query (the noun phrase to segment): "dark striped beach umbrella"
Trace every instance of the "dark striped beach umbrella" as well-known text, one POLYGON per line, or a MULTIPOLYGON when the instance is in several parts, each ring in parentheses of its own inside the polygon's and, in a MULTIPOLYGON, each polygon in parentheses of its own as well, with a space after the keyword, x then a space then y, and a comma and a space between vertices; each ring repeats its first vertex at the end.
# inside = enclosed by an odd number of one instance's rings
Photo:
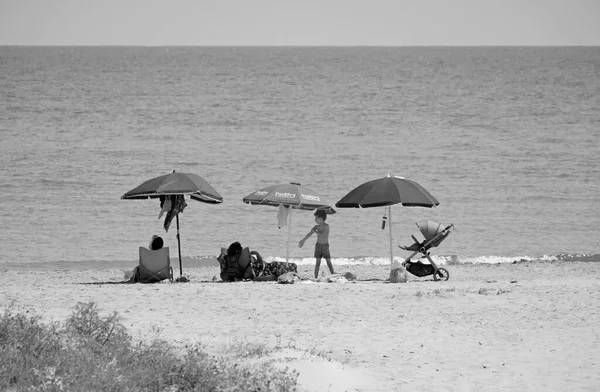
POLYGON ((181 173, 173 171, 172 173, 160 176, 147 180, 137 187, 129 191, 122 195, 121 199, 161 199, 161 206, 168 197, 171 203, 171 210, 167 212, 165 220, 165 229, 167 230, 173 216, 176 216, 178 251, 179 255, 180 277, 182 274, 182 261, 179 228, 179 214, 187 204, 185 202, 185 195, 189 195, 190 198, 197 201, 210 204, 217 204, 222 203, 223 197, 204 179, 198 175, 190 173, 181 173))
POLYGON ((188 195, 195 200, 211 204, 215 204, 222 203, 223 197, 204 179, 198 175, 190 173, 181 173, 173 171, 172 173, 156 177, 146 181, 137 187, 124 194, 121 199, 136 199, 159 198, 166 195, 188 195))
MULTIPOLYGON (((387 215, 389 220, 390 256, 390 262, 393 263, 392 226, 392 205, 399 204, 409 207, 422 207, 431 208, 439 205, 437 199, 418 183, 412 180, 387 174, 388 176, 363 183, 352 190, 334 205, 339 208, 365 208, 387 206, 387 215)), ((385 220, 382 227, 385 228, 385 220)))

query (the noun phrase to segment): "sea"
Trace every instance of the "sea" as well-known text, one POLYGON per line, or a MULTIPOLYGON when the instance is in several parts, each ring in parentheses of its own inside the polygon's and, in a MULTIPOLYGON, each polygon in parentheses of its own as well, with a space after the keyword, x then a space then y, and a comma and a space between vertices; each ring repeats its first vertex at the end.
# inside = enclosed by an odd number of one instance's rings
MULTIPOLYGON (((295 181, 320 193, 332 205, 358 185, 390 174, 415 180, 441 202, 436 208, 392 206, 392 256, 400 261, 412 254, 397 247, 424 239, 416 223, 428 220, 455 226, 450 235, 430 252, 438 263, 507 263, 523 260, 600 261, 600 47, 20 47, 0 46, 0 269, 127 268, 137 264, 139 246, 147 246, 154 233, 163 237, 173 259, 181 251, 184 268, 218 253, 235 240, 259 252, 267 261, 289 259, 299 264, 313 264, 314 236, 300 249, 297 242, 315 225, 312 211, 294 211, 291 227, 278 228, 277 208, 244 204, 241 199, 259 188, 295 181), (175 222, 165 231, 158 200, 121 200, 122 195, 148 179, 175 171, 200 175, 225 198, 222 204, 212 205, 190 200, 180 216, 180 250, 175 222)), ((331 257, 335 265, 384 265, 390 263, 390 231, 381 229, 385 207, 340 210, 329 216, 331 257)))

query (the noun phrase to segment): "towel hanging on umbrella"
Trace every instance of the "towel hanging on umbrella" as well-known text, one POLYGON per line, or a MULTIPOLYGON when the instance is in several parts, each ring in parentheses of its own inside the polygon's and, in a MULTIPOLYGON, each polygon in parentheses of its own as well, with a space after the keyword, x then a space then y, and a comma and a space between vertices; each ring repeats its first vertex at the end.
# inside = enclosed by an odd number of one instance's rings
POLYGON ((167 233, 173 218, 178 214, 182 212, 188 206, 183 195, 170 195, 168 196, 160 196, 161 208, 161 214, 159 215, 159 219, 163 212, 168 209, 167 213, 165 217, 164 226, 165 230, 167 233))

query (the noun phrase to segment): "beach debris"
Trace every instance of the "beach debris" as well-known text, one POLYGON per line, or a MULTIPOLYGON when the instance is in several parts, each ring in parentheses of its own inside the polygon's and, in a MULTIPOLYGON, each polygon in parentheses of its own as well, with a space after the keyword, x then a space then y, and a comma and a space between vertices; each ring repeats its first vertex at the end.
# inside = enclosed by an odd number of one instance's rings
POLYGON ((281 284, 292 284, 296 282, 301 280, 297 273, 291 272, 287 272, 277 277, 277 282, 281 284))
POLYGON ((510 283, 517 283, 517 280, 513 280, 515 281, 510 281, 510 283))
POLYGON ((334 275, 330 275, 325 278, 325 282, 330 283, 344 283, 349 281, 342 275, 340 274, 332 274, 334 275))
MULTIPOLYGON (((392 283, 406 283, 408 279, 407 272, 407 271, 403 266, 398 263, 397 265, 392 265, 393 268, 390 271, 389 278, 389 282, 392 283)), ((398 261, 394 261, 395 264, 398 261)))
POLYGON ((124 281, 128 281, 132 280, 134 274, 133 270, 127 270, 125 271, 124 272, 124 278, 123 276, 124 281))

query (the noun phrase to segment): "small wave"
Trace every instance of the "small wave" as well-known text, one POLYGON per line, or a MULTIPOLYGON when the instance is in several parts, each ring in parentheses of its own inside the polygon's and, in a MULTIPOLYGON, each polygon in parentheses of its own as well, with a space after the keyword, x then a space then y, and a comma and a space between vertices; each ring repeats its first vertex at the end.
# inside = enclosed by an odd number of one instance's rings
MULTIPOLYGON (((431 255, 432 260, 438 265, 504 264, 527 262, 600 262, 600 254, 574 254, 563 253, 554 255, 530 256, 479 256, 441 255, 431 255)), ((93 269, 118 269, 129 270, 134 268, 137 264, 137 260, 99 260, 77 261, 19 262, 0 262, 0 270, 70 270, 93 269)), ((332 259, 333 265, 358 266, 385 266, 390 265, 389 257, 365 256, 357 256, 355 257, 341 257, 332 259)), ((214 267, 218 266, 217 255, 182 257, 182 269, 193 268, 214 267)), ((312 256, 308 258, 290 258, 289 261, 300 265, 314 265, 315 260, 312 256)), ((268 256, 262 258, 267 262, 280 261, 286 261, 284 256, 268 256)), ((174 269, 179 269, 179 259, 171 256, 171 264, 174 269)), ((427 263, 426 259, 416 255, 413 259, 427 263)), ((393 258, 401 262, 406 258, 397 256, 393 258)))
POLYGON ((574 254, 562 253, 557 255, 556 254, 556 259, 562 261, 570 261, 591 262, 600 262, 600 254, 574 254))
MULTIPOLYGON (((519 262, 541 262, 562 261, 585 262, 600 262, 600 254, 558 254, 554 255, 530 256, 525 255, 521 256, 497 256, 493 255, 483 256, 438 255, 431 255, 432 260, 437 264, 442 265, 494 264, 503 264, 519 262)), ((332 263, 336 265, 389 265, 390 261, 389 257, 356 256, 352 257, 333 258, 332 263)), ((311 265, 315 263, 315 258, 290 258, 289 262, 293 262, 299 265, 311 265)), ((285 257, 275 256, 271 256, 264 258, 266 262, 277 261, 285 261, 285 257)), ((426 258, 416 255, 412 260, 420 260, 427 262, 426 258)), ((393 260, 404 261, 406 257, 395 256, 393 260)))
POLYGON ((41 179, 40 181, 43 185, 55 187, 71 187, 75 186, 77 187, 82 186, 89 187, 94 186, 94 184, 90 182, 85 181, 63 180, 62 180, 41 179))

